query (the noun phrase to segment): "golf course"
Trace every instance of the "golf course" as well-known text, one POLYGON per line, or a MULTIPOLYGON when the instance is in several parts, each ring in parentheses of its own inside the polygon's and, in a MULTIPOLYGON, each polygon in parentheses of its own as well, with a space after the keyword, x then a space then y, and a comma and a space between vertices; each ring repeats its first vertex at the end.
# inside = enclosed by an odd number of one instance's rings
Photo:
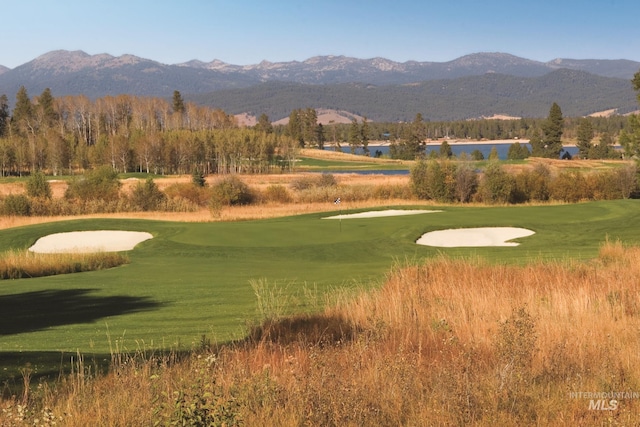
POLYGON ((118 350, 161 349, 191 349, 205 336, 218 342, 242 338, 248 323, 259 321, 262 315, 317 311, 330 293, 342 289, 377 287, 394 264, 416 262, 443 254, 453 257, 479 257, 498 263, 520 263, 533 260, 587 259, 595 256, 605 240, 636 244, 640 242, 640 201, 622 200, 561 205, 497 207, 442 207, 436 212, 414 215, 328 220, 332 213, 319 213, 264 220, 208 223, 186 223, 139 220, 99 219, 64 221, 3 230, 0 234, 0 245, 7 249, 27 249, 39 238, 56 233, 95 230, 122 230, 148 232, 154 236, 128 252, 129 264, 100 271, 3 281, 0 285, 0 310, 4 317, 0 333, 0 347, 4 356, 29 352, 80 352, 90 354, 108 354, 118 344, 118 350), (424 233, 435 230, 498 226, 528 228, 536 234, 517 240, 521 245, 507 247, 439 248, 417 245, 416 240, 424 233))

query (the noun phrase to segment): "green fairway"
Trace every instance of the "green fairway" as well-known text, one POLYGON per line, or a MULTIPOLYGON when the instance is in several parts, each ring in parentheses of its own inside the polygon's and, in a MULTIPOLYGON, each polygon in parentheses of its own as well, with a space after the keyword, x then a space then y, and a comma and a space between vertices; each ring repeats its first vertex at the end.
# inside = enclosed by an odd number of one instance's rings
POLYGON ((369 287, 381 284, 385 274, 395 262, 418 261, 442 253, 454 256, 481 256, 497 262, 520 262, 536 259, 592 258, 606 238, 632 244, 640 244, 640 201, 628 200, 552 206, 475 207, 441 207, 443 212, 415 215, 358 219, 324 220, 329 214, 314 214, 266 220, 225 223, 181 223, 156 221, 95 219, 52 223, 0 231, 0 246, 5 249, 29 247, 39 236, 68 231, 112 229, 150 232, 155 236, 129 252, 130 264, 108 270, 30 279, 0 281, 0 359, 37 357, 32 352, 47 354, 82 352, 107 355, 111 350, 164 349, 189 349, 196 345, 203 335, 219 342, 242 337, 247 322, 256 319, 256 296, 250 282, 261 280, 282 290, 275 291, 288 306, 289 312, 314 309, 310 293, 322 301, 321 296, 338 288, 360 286, 369 287), (511 226, 532 229, 536 234, 519 240, 522 245, 515 247, 431 249, 414 243, 423 233, 439 229, 483 226, 511 226))

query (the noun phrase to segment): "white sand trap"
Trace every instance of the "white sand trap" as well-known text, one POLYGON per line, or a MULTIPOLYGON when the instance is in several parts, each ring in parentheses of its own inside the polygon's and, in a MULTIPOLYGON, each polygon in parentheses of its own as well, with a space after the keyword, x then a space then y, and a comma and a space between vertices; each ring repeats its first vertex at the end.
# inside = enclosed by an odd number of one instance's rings
POLYGON ((81 231, 52 234, 41 238, 36 241, 34 245, 29 248, 30 251, 38 253, 64 253, 75 252, 79 253, 94 252, 110 252, 125 251, 133 249, 137 244, 153 237, 150 233, 143 232, 123 231, 97 230, 99 231, 81 231))
POLYGON ((508 241, 513 239, 525 237, 535 234, 535 232, 524 228, 506 227, 488 227, 484 228, 471 228, 439 230, 426 233, 419 238, 416 243, 422 245, 440 247, 476 247, 499 246, 518 246, 519 243, 508 241))
POLYGON ((409 215, 413 215, 430 213, 443 212, 440 210, 382 210, 380 211, 373 211, 363 212, 352 214, 348 214, 338 215, 322 218, 323 219, 351 219, 364 218, 385 217, 392 216, 409 215))

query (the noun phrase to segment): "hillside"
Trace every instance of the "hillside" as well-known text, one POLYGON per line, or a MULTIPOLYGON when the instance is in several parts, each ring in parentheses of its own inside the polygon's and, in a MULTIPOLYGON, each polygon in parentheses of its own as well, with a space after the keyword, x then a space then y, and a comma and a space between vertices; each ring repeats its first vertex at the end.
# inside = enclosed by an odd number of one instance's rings
POLYGON ((636 109, 636 101, 629 80, 600 77, 584 72, 561 69, 539 77, 526 78, 497 74, 489 74, 452 79, 428 81, 413 84, 380 86, 359 83, 328 85, 311 85, 277 82, 264 83, 250 88, 217 91, 206 95, 193 95, 188 98, 197 103, 223 109, 232 114, 247 112, 253 115, 267 114, 273 121, 286 117, 295 108, 308 108, 346 110, 374 121, 411 121, 419 111, 426 120, 443 121, 506 115, 524 117, 545 117, 551 104, 556 101, 567 116, 582 116, 605 110, 616 109, 618 113, 625 113, 636 109))

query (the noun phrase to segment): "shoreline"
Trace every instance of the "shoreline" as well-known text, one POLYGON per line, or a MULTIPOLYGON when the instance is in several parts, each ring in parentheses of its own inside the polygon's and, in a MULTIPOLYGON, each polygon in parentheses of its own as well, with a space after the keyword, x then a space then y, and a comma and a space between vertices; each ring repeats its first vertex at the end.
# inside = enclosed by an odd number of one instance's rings
MULTIPOLYGON (((458 146, 481 145, 499 145, 519 143, 523 144, 527 144, 531 141, 528 139, 502 139, 498 140, 454 140, 431 141, 425 143, 425 146, 429 147, 440 146, 442 142, 447 141, 450 146, 458 146)), ((369 147, 383 147, 390 146, 392 143, 385 141, 375 141, 368 144, 369 147)), ((569 144, 563 144, 563 147, 575 147, 575 144, 567 143, 569 144)))

